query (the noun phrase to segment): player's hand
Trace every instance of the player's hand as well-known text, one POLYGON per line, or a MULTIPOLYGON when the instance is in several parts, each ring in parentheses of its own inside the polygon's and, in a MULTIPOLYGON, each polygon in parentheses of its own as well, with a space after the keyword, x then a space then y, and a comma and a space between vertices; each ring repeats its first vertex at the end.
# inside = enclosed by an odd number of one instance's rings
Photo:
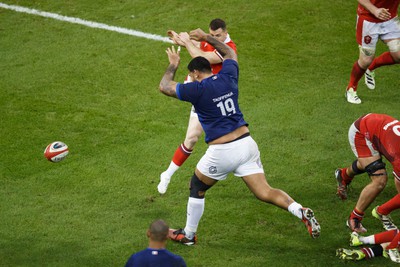
POLYGON ((180 34, 178 35, 181 41, 182 40, 184 42, 191 42, 189 34, 186 32, 180 32, 182 33, 178 33, 180 34))
POLYGON ((180 47, 178 47, 178 51, 177 49, 176 51, 174 46, 170 47, 168 47, 166 51, 167 55, 168 55, 169 63, 177 67, 178 65, 179 67, 180 59, 180 47))
POLYGON ((389 10, 390 9, 381 8, 379 8, 375 10, 374 15, 377 18, 384 21, 389 20, 391 16, 389 10))
POLYGON ((170 41, 171 39, 173 43, 177 45, 184 46, 185 46, 184 42, 180 39, 180 37, 176 32, 172 30, 168 30, 167 32, 167 36, 168 34, 170 41))
POLYGON ((196 41, 205 41, 207 36, 207 35, 204 31, 199 28, 195 30, 193 30, 189 33, 190 39, 192 39, 196 41))

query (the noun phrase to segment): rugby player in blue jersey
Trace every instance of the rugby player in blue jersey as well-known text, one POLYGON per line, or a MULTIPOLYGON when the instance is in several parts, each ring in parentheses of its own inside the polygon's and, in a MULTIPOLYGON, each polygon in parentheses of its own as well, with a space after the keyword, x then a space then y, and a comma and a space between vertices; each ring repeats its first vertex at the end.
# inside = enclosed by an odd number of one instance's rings
POLYGON ((223 66, 218 74, 212 74, 209 62, 203 57, 193 58, 188 65, 189 75, 194 82, 183 84, 174 81, 175 74, 180 62, 179 52, 173 47, 167 49, 169 64, 159 86, 160 91, 166 95, 184 101, 192 103, 196 110, 201 124, 205 133, 205 141, 209 146, 205 154, 198 163, 190 182, 190 194, 187 206, 187 218, 185 228, 176 230, 170 229, 169 238, 186 245, 194 245, 197 241, 196 232, 204 210, 205 198, 206 191, 219 181, 225 179, 229 173, 233 173, 236 177, 241 177, 247 186, 259 200, 269 203, 289 211, 304 222, 311 237, 315 238, 320 235, 320 226, 316 219, 312 210, 296 202, 284 191, 271 187, 266 180, 257 144, 250 135, 248 124, 244 119, 238 103, 238 82, 239 70, 236 53, 227 45, 201 30, 201 28, 190 32, 190 38, 197 41, 206 41, 216 49, 223 60, 223 66))
POLYGON ((166 244, 168 239, 169 227, 164 220, 159 219, 151 223, 147 231, 147 235, 149 239, 149 244, 147 248, 136 253, 130 256, 128 260, 125 265, 125 267, 144 267, 148 266, 161 267, 185 267, 187 266, 185 262, 182 257, 173 253, 166 249, 166 244))

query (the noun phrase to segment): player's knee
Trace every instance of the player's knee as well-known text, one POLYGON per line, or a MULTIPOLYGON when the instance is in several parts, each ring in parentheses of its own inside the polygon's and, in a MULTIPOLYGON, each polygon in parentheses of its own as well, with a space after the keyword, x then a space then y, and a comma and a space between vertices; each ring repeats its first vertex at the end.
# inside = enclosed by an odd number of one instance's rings
POLYGON ((206 191, 212 186, 210 186, 202 182, 196 175, 197 174, 193 174, 190 184, 190 197, 194 198, 203 199, 205 196, 206 191))
MULTIPOLYGON (((388 42, 387 41, 387 45, 389 49, 389 51, 393 54, 395 54, 395 56, 399 54, 400 50, 400 39, 394 39, 396 40, 392 40, 388 42)), ((399 61, 399 57, 398 57, 394 59, 397 61, 399 61)))
POLYGON ((352 169, 355 175, 361 174, 365 172, 365 170, 363 170, 359 169, 357 165, 358 161, 359 160, 355 160, 352 164, 352 169))
POLYGON ((382 163, 382 159, 379 159, 371 163, 365 167, 365 171, 367 172, 369 176, 386 176, 386 171, 385 167, 386 165, 383 161, 382 163))
MULTIPOLYGON (((374 56, 375 54, 376 49, 372 47, 365 47, 359 46, 360 53, 366 57, 369 58, 374 56)), ((370 59, 365 59, 365 61, 367 61, 370 59)), ((371 62, 370 63, 372 62, 373 58, 371 58, 371 62)))

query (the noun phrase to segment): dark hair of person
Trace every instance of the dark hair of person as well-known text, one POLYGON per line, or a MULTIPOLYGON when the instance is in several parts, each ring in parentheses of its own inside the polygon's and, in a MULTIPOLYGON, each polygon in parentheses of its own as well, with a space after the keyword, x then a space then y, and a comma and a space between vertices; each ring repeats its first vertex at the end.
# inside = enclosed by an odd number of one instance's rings
POLYGON ((199 56, 194 58, 193 58, 188 65, 188 69, 191 73, 192 72, 195 70, 199 71, 200 72, 207 73, 211 72, 211 66, 209 61, 205 58, 201 56, 199 56))
POLYGON ((151 236, 152 240, 161 242, 167 240, 168 235, 169 231, 169 227, 166 222, 160 219, 155 221, 150 225, 149 229, 151 236))
POLYGON ((218 19, 213 19, 210 23, 209 28, 214 31, 215 31, 221 28, 224 31, 226 31, 226 24, 224 20, 217 18, 218 19))

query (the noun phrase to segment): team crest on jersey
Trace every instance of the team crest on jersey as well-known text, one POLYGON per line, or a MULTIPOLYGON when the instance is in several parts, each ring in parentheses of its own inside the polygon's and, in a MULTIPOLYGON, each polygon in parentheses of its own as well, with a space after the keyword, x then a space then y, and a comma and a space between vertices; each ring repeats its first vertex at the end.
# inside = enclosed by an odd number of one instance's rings
POLYGON ((368 35, 364 37, 364 43, 367 44, 371 43, 372 39, 371 36, 368 35))
POLYGON ((209 167, 209 172, 210 174, 214 174, 217 173, 217 169, 216 166, 213 166, 209 167))

